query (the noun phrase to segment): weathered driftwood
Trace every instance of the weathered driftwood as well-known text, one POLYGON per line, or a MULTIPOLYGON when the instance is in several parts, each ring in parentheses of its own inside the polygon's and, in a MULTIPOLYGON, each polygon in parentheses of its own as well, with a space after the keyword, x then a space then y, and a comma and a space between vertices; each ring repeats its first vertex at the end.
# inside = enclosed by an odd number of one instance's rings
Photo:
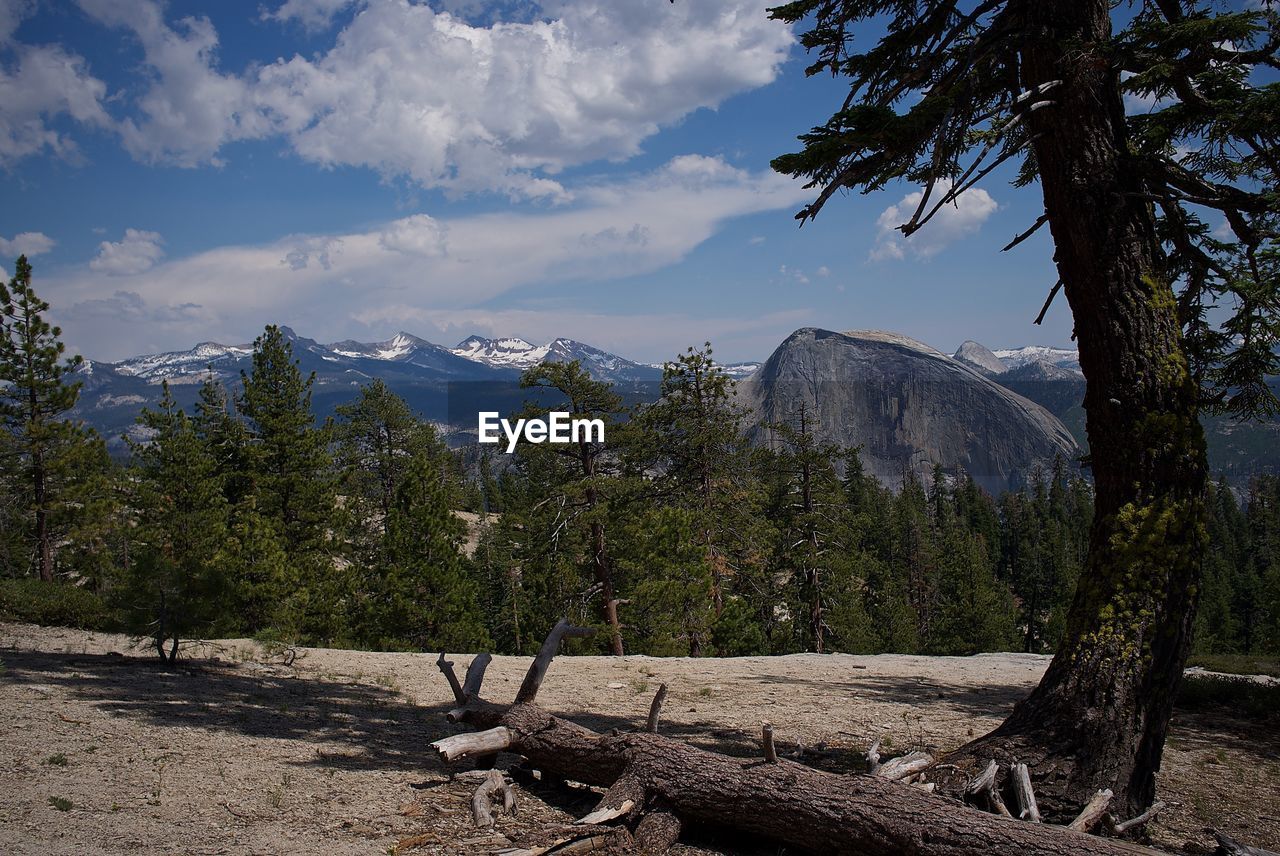
POLYGON ((516 804, 514 791, 502 773, 496 770, 485 771, 483 780, 473 795, 472 804, 473 819, 477 827, 488 828, 494 826, 493 803, 500 801, 504 812, 508 814, 515 814, 516 804))
POLYGON ((1067 827, 1073 830, 1082 831, 1088 831, 1095 828, 1101 823, 1113 796, 1111 789, 1099 790, 1094 796, 1084 807, 1079 814, 1067 827))
POLYGON ((1028 766, 1023 763, 1016 763, 1012 770, 1014 789, 1019 808, 1019 818, 1036 823, 1041 822, 1041 817, 1033 789, 1028 766))
POLYGON ((890 760, 878 766, 875 771, 875 775, 894 781, 907 779, 921 772, 933 764, 934 759, 930 754, 917 751, 890 760))
MULTIPOLYGON (((523 755, 531 765, 557 776, 608 789, 584 825, 593 827, 610 820, 627 826, 616 831, 634 851, 661 853, 677 838, 683 822, 692 821, 722 826, 820 853, 913 854, 920 856, 1001 856, 1027 853, 1114 856, 1155 851, 1046 824, 1032 824, 995 816, 882 776, 845 776, 822 772, 782 758, 776 762, 728 757, 647 732, 601 734, 547 713, 532 703, 561 638, 584 634, 561 621, 528 672, 517 703, 503 707, 471 695, 458 718, 482 730, 476 733, 445 738, 432 744, 446 761, 488 755, 501 748, 523 755)), ((595 847, 619 838, 581 837, 581 831, 560 840, 595 847)), ((995 792, 993 769, 989 792, 995 792)))

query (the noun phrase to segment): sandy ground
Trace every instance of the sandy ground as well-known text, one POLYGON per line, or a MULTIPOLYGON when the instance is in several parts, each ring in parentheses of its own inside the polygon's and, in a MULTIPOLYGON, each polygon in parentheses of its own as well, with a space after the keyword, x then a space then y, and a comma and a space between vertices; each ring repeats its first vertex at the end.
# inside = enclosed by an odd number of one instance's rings
MULTIPOLYGON (((295 660, 247 640, 227 640, 194 648, 176 670, 166 671, 127 637, 0 623, 0 853, 61 854, 399 854, 490 853, 529 833, 586 813, 597 799, 591 790, 540 784, 520 789, 517 817, 501 817, 492 835, 472 828, 468 808, 472 785, 452 781, 427 744, 458 729, 443 720, 452 698, 430 655, 299 649, 295 660)), ((965 658, 817 655, 740 659, 557 658, 538 698, 547 708, 598 729, 638 727, 660 681, 669 685, 662 732, 722 751, 747 755, 763 721, 774 723, 782 752, 800 748, 829 768, 852 768, 871 740, 881 736, 893 750, 921 747, 944 751, 996 724, 1040 676, 1048 658, 1001 653, 965 658)), ((1280 850, 1280 735, 1258 724, 1224 717, 1178 715, 1171 734, 1159 791, 1169 807, 1152 830, 1157 844, 1208 853, 1205 827, 1214 826, 1254 845, 1280 850)), ((488 672, 484 695, 496 701, 511 699, 528 664, 527 658, 496 657, 488 672)), ((710 830, 694 830, 682 853, 775 853, 710 830)), ((471 657, 457 655, 459 674, 471 657)))

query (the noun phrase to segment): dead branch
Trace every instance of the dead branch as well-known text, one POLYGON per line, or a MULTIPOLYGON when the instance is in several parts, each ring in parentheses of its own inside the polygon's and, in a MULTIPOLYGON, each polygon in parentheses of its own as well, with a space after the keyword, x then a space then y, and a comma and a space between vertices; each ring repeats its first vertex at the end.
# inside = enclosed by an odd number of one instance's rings
POLYGON ((1098 791, 1085 806, 1077 817, 1068 825, 1069 829, 1086 832, 1096 827, 1105 813, 1113 795, 1110 789, 1098 791))
POLYGON ((1040 312, 1034 322, 1035 325, 1041 325, 1046 315, 1056 296, 1064 284, 1060 279, 1052 288, 1040 312))
POLYGON ((1019 234, 1008 244, 1002 248, 1002 252, 1008 252, 1035 234, 1048 220, 1048 214, 1042 214, 1029 229, 1019 234))
POLYGON ((1019 818, 1036 823, 1041 823, 1041 817, 1033 789, 1028 766, 1024 763, 1015 763, 1012 768, 1014 789, 1019 807, 1019 818))
POLYGON ((550 633, 529 669, 516 697, 516 704, 531 704, 536 698, 547 669, 558 650, 563 637, 586 637, 594 634, 594 629, 571 626, 566 619, 561 619, 550 633))
POLYGON ((492 659, 492 655, 488 653, 482 653, 473 659, 468 667, 463 684, 462 690, 465 700, 459 703, 465 704, 467 700, 478 698, 486 670, 492 659))
POLYGON ((930 766, 933 762, 933 756, 927 753, 918 751, 893 759, 878 766, 875 775, 894 781, 905 779, 918 773, 930 766))
MULTIPOLYGON (((597 733, 525 702, 503 706, 472 698, 460 718, 480 731, 448 737, 431 744, 447 760, 481 755, 490 757, 502 748, 523 755, 531 765, 551 775, 609 789, 597 806, 576 829, 599 829, 599 823, 617 823, 607 835, 586 836, 561 830, 555 849, 562 853, 569 847, 625 847, 627 851, 662 852, 678 836, 681 825, 692 822, 712 824, 763 837, 797 849, 819 852, 856 852, 874 856, 909 853, 919 856, 1020 856, 1027 853, 1082 856, 1117 856, 1155 852, 1131 843, 1096 837, 1063 827, 1007 820, 879 775, 834 775, 782 759, 772 763, 726 756, 645 731, 597 733), (633 837, 643 830, 650 839, 633 837)), ((525 681, 535 691, 567 626, 563 621, 551 635, 525 681)), ((999 768, 993 763, 974 788, 1000 806, 995 786, 999 768)), ((878 765, 877 744, 867 755, 878 765)), ((529 849, 512 853, 547 853, 548 849, 529 849)))
POLYGON ((879 749, 882 742, 878 739, 872 743, 867 752, 866 755, 869 771, 874 775, 880 767, 880 760, 879 749))
POLYGON ((652 701, 646 725, 646 731, 650 733, 656 733, 660 711, 666 697, 668 688, 666 683, 661 683, 652 701))
POLYGON ((1165 803, 1161 801, 1156 801, 1144 812, 1129 820, 1114 825, 1114 833, 1120 837, 1132 829, 1138 828, 1146 824, 1156 816, 1166 807, 1165 803))
POLYGON ((480 828, 491 828, 494 824, 493 804, 501 799, 504 813, 514 814, 516 805, 514 791, 502 773, 497 770, 488 770, 482 782, 473 795, 471 805, 475 825, 480 828))
POLYGON ((774 742, 774 731, 771 724, 765 723, 762 728, 762 749, 766 762, 771 763, 778 763, 778 758, 774 742))
POLYGON ((515 738, 510 730, 501 725, 484 731, 454 735, 435 742, 431 745, 438 751, 443 761, 450 762, 469 757, 488 755, 511 748, 515 738))
POLYGON ((451 661, 446 661, 444 653, 441 652, 437 661, 437 665, 439 669, 445 676, 448 682, 458 705, 465 705, 468 699, 461 686, 454 671, 454 665, 451 661))

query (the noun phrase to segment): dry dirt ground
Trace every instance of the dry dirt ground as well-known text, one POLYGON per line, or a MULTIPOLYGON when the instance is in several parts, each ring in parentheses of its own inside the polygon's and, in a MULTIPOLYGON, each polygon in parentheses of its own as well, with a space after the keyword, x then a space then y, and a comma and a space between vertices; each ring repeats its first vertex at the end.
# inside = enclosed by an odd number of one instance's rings
MULTIPOLYGON (((452 698, 431 656, 299 648, 295 658, 247 640, 227 640, 192 648, 176 670, 165 670, 124 636, 0 623, 0 853, 63 854, 487 854, 525 835, 586 813, 597 794, 563 785, 536 784, 520 790, 517 817, 500 817, 493 835, 472 828, 468 811, 471 785, 453 781, 427 744, 457 730, 443 720, 452 698)), ((774 723, 782 752, 802 746, 824 766, 851 769, 876 736, 897 751, 920 746, 945 750, 996 724, 1041 675, 1046 657, 1002 653, 965 658, 817 655, 717 660, 563 657, 554 662, 538 699, 545 707, 596 729, 633 728, 642 723, 659 682, 670 685, 661 731, 717 750, 749 755, 762 721, 774 723)), ((1152 830, 1157 844, 1207 853, 1205 827, 1214 826, 1257 846, 1280 850, 1280 736, 1261 725, 1228 717, 1178 715, 1172 732, 1159 791, 1169 807, 1152 830)), ((781 852, 706 829, 693 831, 681 853, 761 854, 781 852)), ((511 699, 529 662, 525 658, 497 657, 488 671, 485 696, 497 701, 511 699)), ((461 674, 471 657, 453 657, 461 674)))

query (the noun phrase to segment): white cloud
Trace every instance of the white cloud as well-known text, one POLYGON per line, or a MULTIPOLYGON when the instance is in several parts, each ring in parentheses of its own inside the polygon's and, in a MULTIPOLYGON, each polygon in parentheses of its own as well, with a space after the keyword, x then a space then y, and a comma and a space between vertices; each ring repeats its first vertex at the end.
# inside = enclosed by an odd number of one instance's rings
MULTIPOLYGON (((998 208, 998 203, 982 188, 971 188, 959 196, 957 200, 942 207, 928 223, 910 236, 903 236, 898 227, 908 222, 917 209, 923 196, 923 190, 917 190, 907 194, 900 202, 885 209, 877 219, 879 233, 877 242, 870 252, 870 261, 902 260, 909 254, 920 260, 931 258, 956 241, 978 231, 985 222, 998 208)), ((950 182, 939 182, 931 199, 939 199, 950 190, 950 182)))
POLYGON ((100 243, 98 255, 88 264, 92 270, 111 276, 134 275, 140 274, 152 269, 164 255, 162 247, 163 239, 159 233, 128 228, 125 232, 123 239, 118 242, 104 241, 100 243))
POLYGON ((823 265, 818 268, 815 272, 817 276, 825 278, 830 276, 831 271, 827 266, 823 265))
POLYGON ((0 238, 0 257, 8 258, 23 255, 32 257, 49 252, 54 247, 56 242, 45 234, 38 232, 24 232, 16 235, 11 239, 0 238))
POLYGON ((287 0, 273 12, 263 12, 263 20, 273 20, 281 22, 296 21, 308 30, 313 31, 327 28, 338 13, 355 4, 358 0, 287 0))
MULTIPOLYGON (((296 56, 232 75, 217 69, 217 33, 206 18, 185 18, 170 27, 155 0, 121 4, 111 0, 78 0, 82 8, 104 25, 131 30, 141 43, 153 81, 135 105, 140 116, 124 119, 119 128, 126 147, 139 159, 189 166, 216 162, 227 142, 283 135, 300 157, 324 166, 355 165, 458 192, 497 191, 519 197, 565 199, 567 194, 553 176, 568 166, 635 155, 646 138, 698 109, 774 81, 793 41, 789 28, 769 20, 757 0, 706 0, 678 4, 616 3, 605 0, 545 0, 531 19, 481 24, 408 0, 368 0, 330 48, 312 57, 296 56)), ((337 0, 289 1, 273 15, 312 21, 338 6, 337 0)))
MULTIPOLYGON (((89 127, 108 127, 111 121, 101 105, 107 89, 104 83, 91 75, 83 58, 67 52, 58 46, 34 46, 15 45, 15 63, 9 68, 0 67, 0 167, 28 156, 44 152, 74 160, 78 155, 78 149, 72 137, 54 127, 56 117, 66 116, 89 127)), ((0 45, 8 39, 3 28, 15 26, 16 21, 11 8, 7 17, 0 15, 0 45)))
POLYGON ((121 243, 107 243, 90 267, 45 286, 54 304, 70 309, 64 325, 82 350, 100 358, 123 357, 136 347, 127 324, 76 324, 77 306, 114 290, 103 274, 132 272, 129 287, 152 313, 167 312, 171 319, 150 332, 175 347, 210 338, 238 341, 269 320, 292 324, 312 335, 346 339, 351 318, 412 317, 409 310, 444 312, 468 310, 523 286, 587 280, 606 288, 609 280, 656 271, 681 260, 730 218, 795 206, 810 195, 799 183, 770 172, 748 173, 711 158, 679 158, 661 169, 612 184, 592 184, 578 190, 573 204, 526 211, 517 210, 445 219, 416 214, 363 231, 328 235, 296 235, 263 245, 229 246, 159 263, 159 236, 131 231, 121 243), (186 320, 175 307, 200 306, 200 324, 186 320), (151 248, 138 259, 127 250, 151 248))

